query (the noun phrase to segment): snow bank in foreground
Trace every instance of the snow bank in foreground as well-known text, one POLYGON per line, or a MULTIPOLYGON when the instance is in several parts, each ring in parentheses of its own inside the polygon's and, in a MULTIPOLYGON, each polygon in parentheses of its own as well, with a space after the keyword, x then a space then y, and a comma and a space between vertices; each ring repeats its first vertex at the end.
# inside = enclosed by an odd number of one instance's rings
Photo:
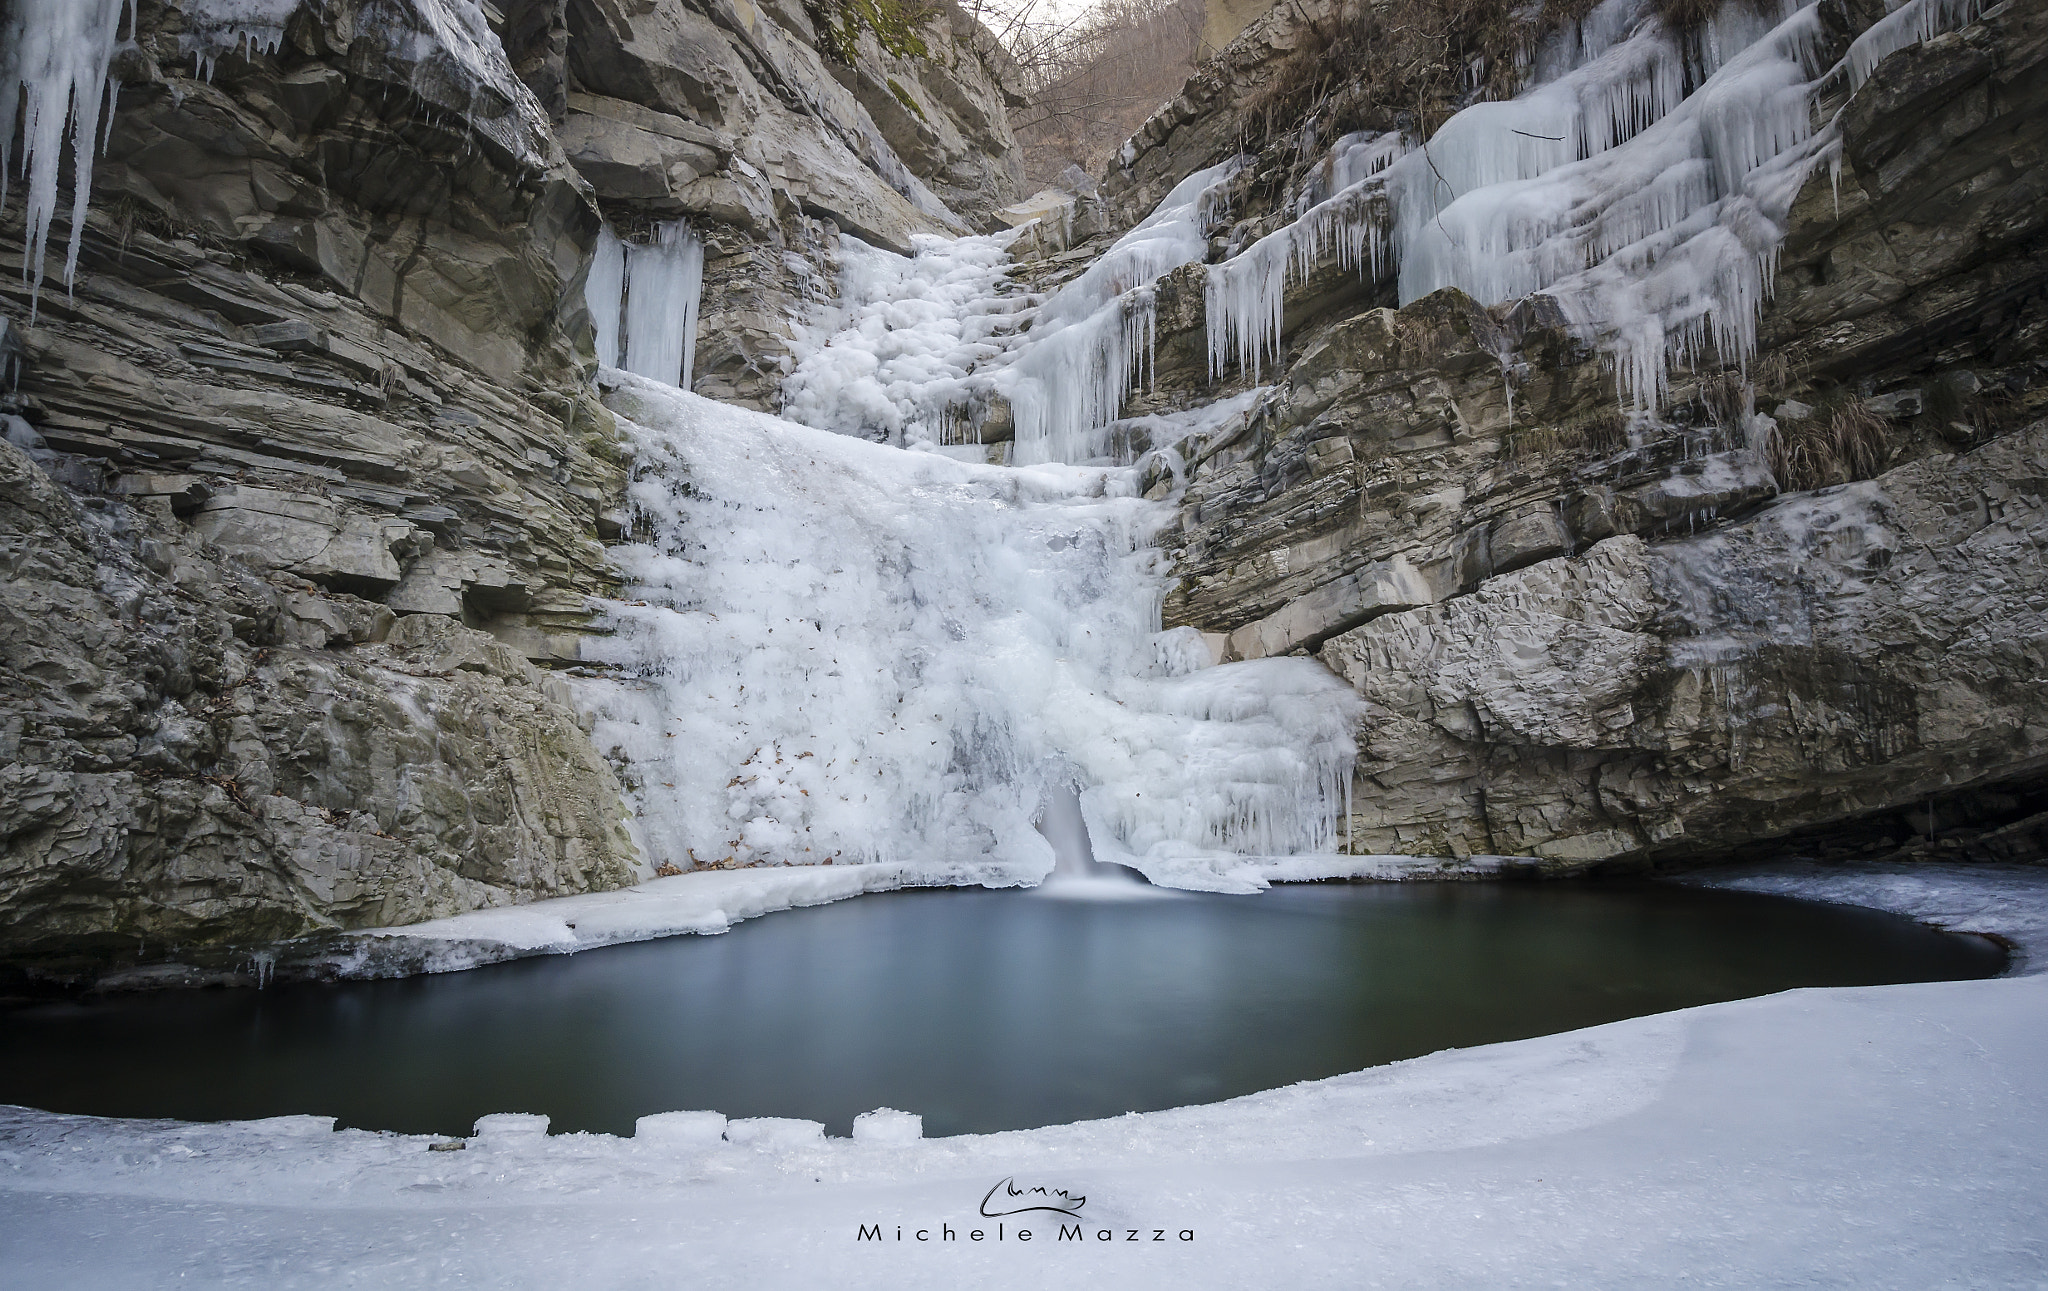
MULTIPOLYGON (((637 1138, 538 1134, 530 1121, 493 1118, 462 1152, 429 1152, 430 1138, 346 1130, 315 1116, 221 1125, 117 1121, 0 1109, 0 1236, 12 1286, 37 1287, 265 1286, 741 1287, 1176 1286, 2034 1286, 2048 1258, 2048 974, 2014 979, 1796 991, 1424 1058, 1210 1105, 1011 1133, 921 1141, 826 1139, 800 1122, 726 1124, 716 1113, 652 1121, 637 1138), (1085 1198, 1071 1219, 1042 1212, 983 1218, 984 1200, 1006 1180, 1085 1198)), ((1944 908, 1971 892, 2003 936, 2039 928, 2048 905, 2048 874, 1932 866, 1879 877, 1891 905, 1944 908)), ((1870 875, 1775 867, 1739 881, 1796 883, 1808 897, 1861 892, 1870 875)))

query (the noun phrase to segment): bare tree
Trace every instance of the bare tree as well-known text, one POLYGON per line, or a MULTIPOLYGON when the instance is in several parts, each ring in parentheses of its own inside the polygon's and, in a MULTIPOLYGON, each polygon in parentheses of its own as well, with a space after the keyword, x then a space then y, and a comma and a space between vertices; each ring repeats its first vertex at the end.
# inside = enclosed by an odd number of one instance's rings
POLYGON ((1024 151, 1027 176, 1036 185, 1059 184, 1072 166, 1091 176, 1099 173, 1113 152, 1161 105, 1178 93, 1199 62, 1205 7, 1202 0, 1102 0, 1079 13, 1063 14, 1047 0, 966 0, 966 6, 998 37, 1023 70, 1032 102, 1013 117, 1013 128, 1024 151))

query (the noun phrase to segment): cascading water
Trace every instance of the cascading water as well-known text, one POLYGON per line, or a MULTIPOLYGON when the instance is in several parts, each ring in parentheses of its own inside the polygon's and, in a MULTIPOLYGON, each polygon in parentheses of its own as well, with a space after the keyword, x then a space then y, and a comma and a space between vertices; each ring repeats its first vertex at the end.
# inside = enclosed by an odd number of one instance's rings
POLYGON ((1191 175, 1072 282, 1042 300, 1006 291, 1010 234, 955 240, 920 238, 910 259, 848 241, 843 248, 842 302, 785 383, 784 414, 807 425, 901 443, 907 438, 953 443, 952 430, 1000 397, 1015 415, 1015 460, 1024 463, 1096 461, 1114 455, 1113 430, 1124 400, 1149 367, 1155 315, 1154 282, 1176 267, 1202 259, 1221 209, 1220 193, 1242 164, 1234 160, 1191 175))
POLYGON ((1050 466, 1028 469, 975 466, 818 431, 620 374, 609 401, 637 450, 631 502, 651 541, 618 549, 633 602, 610 605, 611 634, 586 649, 626 678, 585 683, 599 744, 622 762, 649 855, 680 866, 889 861, 928 881, 1018 883, 1044 878, 1055 856, 1032 824, 1048 791, 1076 780, 1095 853, 1177 886, 1246 889, 1248 857, 1335 852, 1352 754, 1352 692, 1310 659, 1213 666, 1198 633, 1157 630, 1165 563, 1149 541, 1172 507, 1135 496, 1134 471, 1050 466))
POLYGON ((1039 889, 1040 894, 1064 899, 1119 900, 1159 895, 1159 890, 1140 882, 1127 867, 1096 861, 1079 791, 1070 785, 1055 781, 1047 786, 1036 828, 1054 850, 1056 864, 1039 889))

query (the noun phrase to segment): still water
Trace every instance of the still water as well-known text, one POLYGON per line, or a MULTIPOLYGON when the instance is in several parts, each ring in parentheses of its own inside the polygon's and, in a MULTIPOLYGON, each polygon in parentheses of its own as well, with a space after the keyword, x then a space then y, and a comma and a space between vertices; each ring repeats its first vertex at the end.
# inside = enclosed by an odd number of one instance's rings
POLYGON ((1768 896, 1647 884, 1296 885, 1252 897, 1175 895, 1136 901, 1058 901, 1015 892, 936 890, 877 895, 749 921, 718 937, 688 936, 408 980, 172 994, 0 1012, 0 1101, 79 1113, 209 1120, 293 1113, 336 1114, 344 1126, 458 1135, 489 1111, 543 1111, 556 1129, 631 1133, 637 1115, 684 1109, 812 1118, 845 1135, 855 1114, 883 1105, 923 1113, 928 1136, 1019 1128, 1213 1100, 1455 1047, 1540 1035, 1648 1013, 1792 988, 1984 977, 2003 971, 2004 953, 1983 940, 1939 933, 1886 914, 1768 896))

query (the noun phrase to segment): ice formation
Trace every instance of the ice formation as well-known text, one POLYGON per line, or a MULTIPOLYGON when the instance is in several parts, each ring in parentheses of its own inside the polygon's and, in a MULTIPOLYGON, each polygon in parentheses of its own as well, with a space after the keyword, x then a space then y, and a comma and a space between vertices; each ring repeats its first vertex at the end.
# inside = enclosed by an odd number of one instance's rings
MULTIPOLYGON (((122 18, 133 14, 133 0, 8 0, 0 17, 0 210, 16 165, 11 149, 18 130, 22 141, 19 165, 29 182, 23 275, 39 295, 66 134, 71 138, 74 172, 70 227, 64 272, 67 289, 73 281, 90 197, 94 154, 104 143, 102 120, 110 131, 116 86, 108 79, 122 18)), ((475 136, 517 166, 538 170, 547 166, 550 120, 531 92, 512 72, 503 49, 473 0, 366 0, 356 17, 359 35, 373 39, 394 63, 409 70, 413 92, 439 109, 462 114, 475 136)), ((190 24, 180 46, 208 76, 217 58, 239 47, 255 55, 279 48, 285 22, 304 0, 173 0, 190 24)))
POLYGON ((1221 859, 1335 851, 1353 754, 1350 689, 1306 658, 1213 666, 1198 633, 1157 631, 1164 559, 1148 542, 1171 508, 1133 496, 1134 472, 1064 467, 1020 469, 974 466, 822 432, 626 377, 611 401, 637 451, 631 502, 652 540, 619 550, 633 602, 611 606, 612 635, 590 650, 629 679, 591 683, 586 697, 601 715, 596 740, 627 766, 638 822, 651 857, 679 865, 879 862, 914 865, 928 881, 1035 882, 1052 867, 1053 851, 1032 827, 1048 791, 1077 787, 1097 858, 1132 864, 1162 881, 1214 887, 1221 859))
POLYGON ((197 72, 210 81, 218 58, 242 48, 251 56, 274 53, 282 46, 285 23, 300 6, 302 0, 178 0, 187 20, 187 29, 180 38, 180 51, 193 56, 197 72))
POLYGON ((995 379, 1015 414, 1015 453, 1019 462, 1078 462, 1102 456, 1106 446, 1101 432, 1118 418, 1124 398, 1141 379, 1150 360, 1155 324, 1154 282, 1169 271, 1205 257, 1210 232, 1221 216, 1224 187, 1243 165, 1239 158, 1190 175, 1173 189, 1147 218, 1119 239, 1078 277, 1039 306, 1026 342, 995 379))
POLYGON ((1113 456, 1111 427, 1150 359, 1154 324, 1153 284, 1166 272, 1204 257, 1208 235, 1220 215, 1220 193, 1242 164, 1235 160, 1191 175, 1076 279, 1041 301, 1006 290, 1010 235, 956 240, 920 239, 909 259, 847 240, 842 255, 842 308, 814 331, 825 339, 801 359, 785 385, 785 414, 810 426, 904 442, 952 443, 1000 397, 1015 416, 1015 459, 1022 463, 1081 462, 1113 456))
POLYGON ((684 220, 658 224, 651 242, 640 244, 622 243, 608 226, 602 228, 586 279, 585 300, 593 320, 599 363, 687 389, 692 380, 703 265, 702 242, 684 220))
POLYGON ((11 150, 18 129, 23 140, 19 164, 28 179, 26 210, 28 230, 22 274, 38 293, 43 277, 48 234, 56 210, 59 173, 67 125, 72 143, 74 174, 70 232, 63 274, 67 289, 73 281, 90 193, 94 157, 102 143, 100 125, 103 110, 111 123, 114 89, 107 75, 123 15, 131 13, 130 0, 13 0, 0 31, 0 210, 4 208, 15 163, 11 150))
POLYGON ((996 391, 991 371, 1009 357, 1033 299, 1006 290, 1010 234, 952 239, 918 236, 909 258, 840 237, 840 305, 808 330, 800 359, 783 385, 783 415, 808 426, 895 443, 952 443, 996 391))
POLYGON ((1394 278, 1402 304, 1452 285, 1491 305, 1543 292, 1554 297, 1577 329, 1612 355, 1625 399, 1640 411, 1662 404, 1671 362, 1689 363, 1711 351, 1726 363, 1746 362, 1789 210, 1807 176, 1839 147, 1831 121, 1815 126, 1820 96, 1845 74, 1857 85, 1884 55, 1971 17, 1976 0, 1909 0, 1858 38, 1843 61, 1830 64, 1817 6, 1783 1, 1767 14, 1743 0, 1730 0, 1690 41, 1669 29, 1644 0, 1603 0, 1584 21, 1547 41, 1534 60, 1534 85, 1512 101, 1478 103, 1454 115, 1428 141, 1402 153, 1385 144, 1359 165, 1360 140, 1341 140, 1328 168, 1353 181, 1234 258, 1211 267, 1208 289, 1211 365, 1218 371, 1233 359, 1253 373, 1280 348, 1284 290, 1335 250, 1343 267, 1394 278))

